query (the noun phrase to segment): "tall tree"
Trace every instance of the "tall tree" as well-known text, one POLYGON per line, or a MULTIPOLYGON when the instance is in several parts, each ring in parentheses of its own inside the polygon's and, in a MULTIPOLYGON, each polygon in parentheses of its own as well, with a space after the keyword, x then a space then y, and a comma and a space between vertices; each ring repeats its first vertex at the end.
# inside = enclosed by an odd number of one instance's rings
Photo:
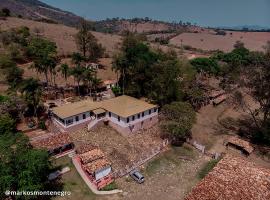
POLYGON ((91 24, 87 21, 86 20, 82 20, 80 24, 78 33, 76 35, 76 43, 79 50, 82 53, 83 57, 87 58, 89 61, 96 62, 98 59, 99 58, 103 56, 104 50, 104 49, 101 44, 100 45, 94 35, 90 32, 91 28, 91 24))
POLYGON ((34 63, 33 67, 35 68, 37 72, 42 73, 45 75, 46 81, 48 85, 49 82, 49 72, 51 72, 51 77, 53 74, 53 70, 55 67, 57 62, 57 58, 56 56, 57 52, 57 48, 55 43, 45 39, 38 37, 31 40, 27 48, 27 55, 31 58, 33 59, 34 63))
POLYGON ((34 112, 34 116, 37 116, 37 109, 39 105, 41 96, 41 87, 38 81, 39 80, 37 80, 33 78, 27 78, 29 79, 25 79, 22 84, 20 90, 25 100, 28 104, 28 107, 33 108, 34 112))
POLYGON ((76 65, 75 67, 71 68, 70 73, 73 76, 77 83, 78 94, 80 95, 80 85, 81 81, 83 81, 85 73, 85 67, 84 67, 80 65, 76 65))

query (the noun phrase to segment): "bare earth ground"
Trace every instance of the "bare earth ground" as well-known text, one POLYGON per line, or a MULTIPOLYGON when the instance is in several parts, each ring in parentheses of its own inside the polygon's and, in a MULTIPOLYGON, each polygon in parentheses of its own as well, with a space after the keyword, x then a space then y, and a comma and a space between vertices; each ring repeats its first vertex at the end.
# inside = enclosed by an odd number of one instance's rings
MULTIPOLYGON (((77 45, 76 47, 74 36, 78 31, 74 28, 58 24, 51 24, 22 19, 10 17, 5 20, 0 20, 0 29, 5 30, 22 26, 26 26, 30 28, 31 32, 38 30, 40 31, 40 35, 52 40, 55 41, 58 47, 58 51, 60 55, 67 55, 73 52, 77 51, 77 45)), ((92 32, 98 40, 106 49, 107 53, 113 54, 118 47, 121 41, 121 37, 116 35, 100 33, 98 32, 92 32)))
MULTIPOLYGON (((206 106, 199 110, 197 114, 197 122, 192 129, 192 133, 193 139, 204 145, 206 145, 206 149, 212 152, 217 152, 222 153, 220 152, 230 153, 236 156, 243 156, 238 152, 231 151, 225 148, 224 143, 229 136, 236 135, 235 132, 225 128, 220 122, 220 121, 229 117, 236 120, 242 118, 247 114, 240 110, 235 110, 232 106, 226 103, 223 103, 218 106, 214 107, 211 105, 206 106)), ((255 145, 255 150, 247 159, 260 165, 264 167, 270 168, 270 161, 260 155, 259 154, 255 145)))
POLYGON ((76 132, 71 135, 75 142, 75 145, 78 146, 85 142, 99 147, 105 154, 107 158, 111 161, 113 169, 116 170, 121 169, 128 165, 130 165, 134 162, 138 161, 142 155, 143 155, 147 152, 149 152, 155 147, 163 143, 159 136, 158 132, 157 127, 155 127, 133 135, 129 137, 124 137, 113 129, 108 126, 102 125, 98 125, 95 130, 89 131, 86 129, 76 132))
POLYGON ((236 41, 242 41, 248 49, 255 51, 261 51, 263 50, 263 46, 267 44, 265 43, 270 40, 270 33, 266 32, 246 32, 228 31, 226 36, 217 35, 205 33, 184 33, 179 35, 175 37, 170 40, 170 44, 181 46, 181 42, 184 45, 188 45, 199 49, 208 50, 221 50, 227 52, 231 51, 236 41), (232 33, 232 35, 229 34, 232 33))

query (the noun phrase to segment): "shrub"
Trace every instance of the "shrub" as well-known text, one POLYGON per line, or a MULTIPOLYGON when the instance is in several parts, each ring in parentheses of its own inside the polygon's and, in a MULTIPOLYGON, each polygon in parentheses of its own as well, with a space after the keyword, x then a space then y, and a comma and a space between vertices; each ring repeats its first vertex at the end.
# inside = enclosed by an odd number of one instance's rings
POLYGON ((111 183, 100 190, 105 191, 110 191, 118 188, 116 183, 114 182, 111 183))
POLYGON ((121 95, 121 88, 119 86, 115 86, 111 88, 113 89, 112 90, 116 97, 117 96, 121 95))
POLYGON ((194 66, 197 71, 202 71, 206 72, 210 74, 217 75, 220 71, 220 66, 218 64, 216 60, 209 58, 196 58, 190 61, 190 63, 194 66))
POLYGON ((38 127, 43 130, 47 130, 47 128, 45 123, 46 122, 42 120, 42 121, 39 122, 38 127))
POLYGON ((3 16, 7 17, 10 16, 10 10, 7 8, 3 8, 2 10, 3 16))

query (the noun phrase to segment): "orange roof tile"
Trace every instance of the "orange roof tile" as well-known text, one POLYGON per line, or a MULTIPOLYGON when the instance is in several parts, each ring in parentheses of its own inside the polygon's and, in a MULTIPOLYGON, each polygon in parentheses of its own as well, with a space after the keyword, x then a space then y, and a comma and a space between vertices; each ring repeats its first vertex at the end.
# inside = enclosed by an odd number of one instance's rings
POLYGON ((270 170, 268 169, 259 167, 252 163, 242 158, 237 158, 230 155, 226 155, 202 181, 197 185, 185 199, 186 200, 270 200, 270 170))

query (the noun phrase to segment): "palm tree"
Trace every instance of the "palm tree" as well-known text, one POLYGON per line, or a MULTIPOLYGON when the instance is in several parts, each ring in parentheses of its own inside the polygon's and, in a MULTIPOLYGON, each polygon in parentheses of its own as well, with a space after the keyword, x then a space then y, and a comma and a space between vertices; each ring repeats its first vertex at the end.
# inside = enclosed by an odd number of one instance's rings
POLYGON ((121 54, 115 57, 113 62, 113 66, 112 68, 115 72, 120 73, 122 80, 122 91, 124 95, 125 92, 125 81, 126 73, 128 69, 129 68, 127 64, 127 60, 126 60, 124 55, 121 54))
POLYGON ((66 64, 62 64, 58 70, 59 73, 60 71, 62 76, 65 80, 67 86, 67 79, 69 75, 69 69, 70 71, 68 64, 64 63, 66 64))
POLYGON ((92 86, 95 91, 99 88, 98 87, 102 84, 102 80, 99 78, 96 77, 98 76, 94 76, 93 80, 92 81, 92 86))
POLYGON ((87 88, 91 89, 90 90, 90 96, 92 96, 92 85, 93 77, 95 72, 96 71, 89 67, 86 67, 84 73, 83 78, 86 86, 87 84, 87 88))
POLYGON ((84 74, 85 68, 80 65, 75 66, 77 67, 72 68, 72 70, 70 72, 72 76, 73 76, 77 83, 78 93, 80 96, 80 83, 84 78, 84 74))

